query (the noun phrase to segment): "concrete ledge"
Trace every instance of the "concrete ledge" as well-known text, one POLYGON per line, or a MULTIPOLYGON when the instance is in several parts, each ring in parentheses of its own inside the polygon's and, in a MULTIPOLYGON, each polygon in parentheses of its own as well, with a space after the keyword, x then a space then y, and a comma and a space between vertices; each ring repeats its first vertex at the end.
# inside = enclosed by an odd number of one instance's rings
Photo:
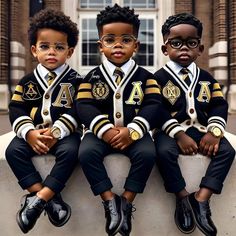
MULTIPOLYGON (((94 197, 80 167, 78 166, 69 181, 62 194, 65 201, 71 205, 72 209, 72 215, 70 221, 63 227, 57 228, 50 224, 46 216, 42 214, 35 227, 27 234, 34 236, 38 235, 75 236, 102 236, 106 235, 104 228, 105 222, 103 207, 99 197, 94 197)), ((143 195, 138 195, 135 201, 135 206, 137 210, 134 214, 132 236, 153 236, 157 235, 164 236, 179 236, 183 235, 178 230, 174 222, 175 199, 172 194, 166 193, 163 184, 156 167, 155 167, 152 172, 143 195)), ((6 147, 15 133, 11 132, 0 137, 1 146, 0 151, 0 187, 1 199, 0 203, 1 215, 0 219, 1 231, 1 235, 8 236, 19 236, 23 234, 18 227, 15 220, 15 215, 20 206, 20 198, 24 194, 18 185, 15 177, 6 163, 4 154, 6 147)), ((225 182, 223 193, 212 197, 211 204, 213 219, 218 228, 218 236, 234 236, 236 231, 236 168, 235 161, 225 182)), ((195 191, 198 187, 200 180, 204 173, 209 162, 208 158, 199 155, 194 156, 180 156, 179 162, 188 186, 186 187, 190 191, 195 191)), ((105 164, 114 185, 114 192, 120 194, 123 190, 123 184, 129 169, 130 164, 128 158, 122 155, 118 154, 116 155, 110 155, 105 158, 105 164)), ((54 156, 33 157, 33 161, 43 177, 48 173, 54 163, 54 156)), ((236 136, 228 133, 227 136, 236 148, 236 136)), ((197 228, 192 235, 197 236, 203 235, 197 228)))

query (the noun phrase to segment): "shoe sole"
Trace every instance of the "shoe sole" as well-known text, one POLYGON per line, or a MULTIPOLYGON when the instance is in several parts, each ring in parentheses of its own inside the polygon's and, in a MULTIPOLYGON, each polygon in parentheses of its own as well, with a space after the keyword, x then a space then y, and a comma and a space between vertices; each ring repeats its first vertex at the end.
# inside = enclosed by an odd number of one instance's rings
POLYGON ((193 213, 194 220, 196 224, 196 225, 201 232, 206 236, 212 236, 206 232, 205 231, 198 223, 196 219, 194 211, 191 204, 189 200, 189 198, 187 198, 187 200, 193 213))
POLYGON ((68 214, 66 218, 62 223, 58 224, 56 223, 58 222, 53 221, 53 220, 48 213, 47 213, 49 221, 55 226, 57 227, 61 227, 67 223, 71 216, 71 207, 67 204, 64 202, 65 206, 66 205, 69 210, 68 209, 68 214))
MULTIPOLYGON (((189 231, 185 231, 180 228, 176 219, 176 217, 174 217, 175 221, 175 223, 177 227, 182 233, 186 234, 190 234, 195 231, 196 227, 196 224, 193 229, 189 231)), ((195 222, 196 222, 195 219, 194 215, 193 217, 195 222)))

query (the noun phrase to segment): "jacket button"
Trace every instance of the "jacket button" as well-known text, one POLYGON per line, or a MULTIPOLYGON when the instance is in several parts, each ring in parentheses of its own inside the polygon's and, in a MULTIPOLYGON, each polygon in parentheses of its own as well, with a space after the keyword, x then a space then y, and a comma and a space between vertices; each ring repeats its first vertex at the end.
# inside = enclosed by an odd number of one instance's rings
POLYGON ((121 96, 120 93, 116 93, 115 97, 116 99, 120 99, 121 96))
POLYGON ((187 122, 186 120, 186 125, 188 125, 188 127, 191 123, 189 119, 187 122))
POLYGON ((48 110, 44 110, 43 113, 44 115, 48 115, 49 114, 48 110))
POLYGON ((188 111, 192 114, 194 113, 194 109, 192 108, 188 111))
POLYGON ((119 118, 117 119, 121 118, 121 113, 119 112, 116 113, 116 118, 119 118))
POLYGON ((50 97, 49 93, 48 95, 47 93, 45 96, 45 99, 49 99, 50 97))

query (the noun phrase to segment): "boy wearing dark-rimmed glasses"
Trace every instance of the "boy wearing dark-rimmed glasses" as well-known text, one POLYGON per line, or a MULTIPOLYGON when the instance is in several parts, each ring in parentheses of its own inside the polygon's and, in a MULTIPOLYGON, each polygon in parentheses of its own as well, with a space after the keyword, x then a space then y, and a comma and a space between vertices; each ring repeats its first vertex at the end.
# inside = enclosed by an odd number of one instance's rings
POLYGON ((137 52, 139 44, 137 40, 140 22, 137 15, 128 7, 121 7, 116 4, 112 7, 107 7, 97 15, 97 25, 99 36, 98 44, 100 52, 103 53, 106 58, 101 65, 92 70, 85 78, 79 89, 78 95, 76 103, 79 117, 84 124, 87 130, 80 146, 79 157, 82 168, 90 184, 94 195, 100 195, 102 199, 106 215, 106 232, 111 236, 119 232, 122 235, 128 236, 131 231, 131 225, 132 203, 137 193, 143 193, 148 178, 155 162, 155 147, 148 130, 153 128, 155 123, 160 102, 160 92, 156 81, 153 75, 141 67, 136 64, 132 58, 133 54, 137 52), (124 191, 120 196, 112 192, 112 184, 108 176, 105 168, 103 164, 104 157, 109 154, 117 152, 125 154, 131 160, 131 167, 124 185, 124 191))
POLYGON ((157 153, 157 161, 160 172, 164 180, 164 184, 167 192, 175 193, 176 199, 175 222, 180 231, 187 234, 193 232, 196 225, 206 235, 217 235, 217 230, 211 218, 209 200, 213 193, 220 194, 223 186, 223 183, 228 173, 235 155, 235 151, 224 136, 225 129, 228 111, 228 105, 223 96, 219 83, 207 72, 197 67, 194 62, 203 51, 205 47, 201 44, 202 28, 202 23, 191 14, 181 13, 168 18, 162 27, 163 42, 162 51, 165 56, 169 56, 170 60, 166 65, 155 73, 157 81, 161 87, 161 92, 163 96, 163 109, 161 118, 158 119, 160 129, 154 136, 157 153), (178 159, 179 153, 190 155, 194 155, 198 152, 210 158, 210 163, 204 177, 203 177, 199 186, 199 190, 193 193, 189 194, 185 188, 186 184, 178 164, 178 159))

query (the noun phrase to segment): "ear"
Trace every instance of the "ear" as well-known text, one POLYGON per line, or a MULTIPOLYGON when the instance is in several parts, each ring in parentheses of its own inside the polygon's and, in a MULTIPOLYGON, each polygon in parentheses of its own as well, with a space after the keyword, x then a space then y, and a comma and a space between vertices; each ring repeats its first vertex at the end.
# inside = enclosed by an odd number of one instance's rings
POLYGON ((97 43, 100 53, 103 53, 103 46, 101 41, 99 40, 98 39, 97 43))
POLYGON ((140 41, 137 40, 135 43, 134 49, 134 53, 136 53, 138 50, 140 45, 140 41))
POLYGON ((204 49, 204 45, 201 44, 199 47, 199 56, 203 53, 204 49))
POLYGON ((166 57, 168 55, 167 46, 166 45, 162 45, 161 48, 162 52, 166 57))
POLYGON ((32 45, 31 48, 31 52, 36 59, 37 57, 37 50, 35 45, 32 45))
POLYGON ((72 55, 74 51, 74 48, 72 47, 68 49, 67 59, 68 58, 69 59, 72 55))

